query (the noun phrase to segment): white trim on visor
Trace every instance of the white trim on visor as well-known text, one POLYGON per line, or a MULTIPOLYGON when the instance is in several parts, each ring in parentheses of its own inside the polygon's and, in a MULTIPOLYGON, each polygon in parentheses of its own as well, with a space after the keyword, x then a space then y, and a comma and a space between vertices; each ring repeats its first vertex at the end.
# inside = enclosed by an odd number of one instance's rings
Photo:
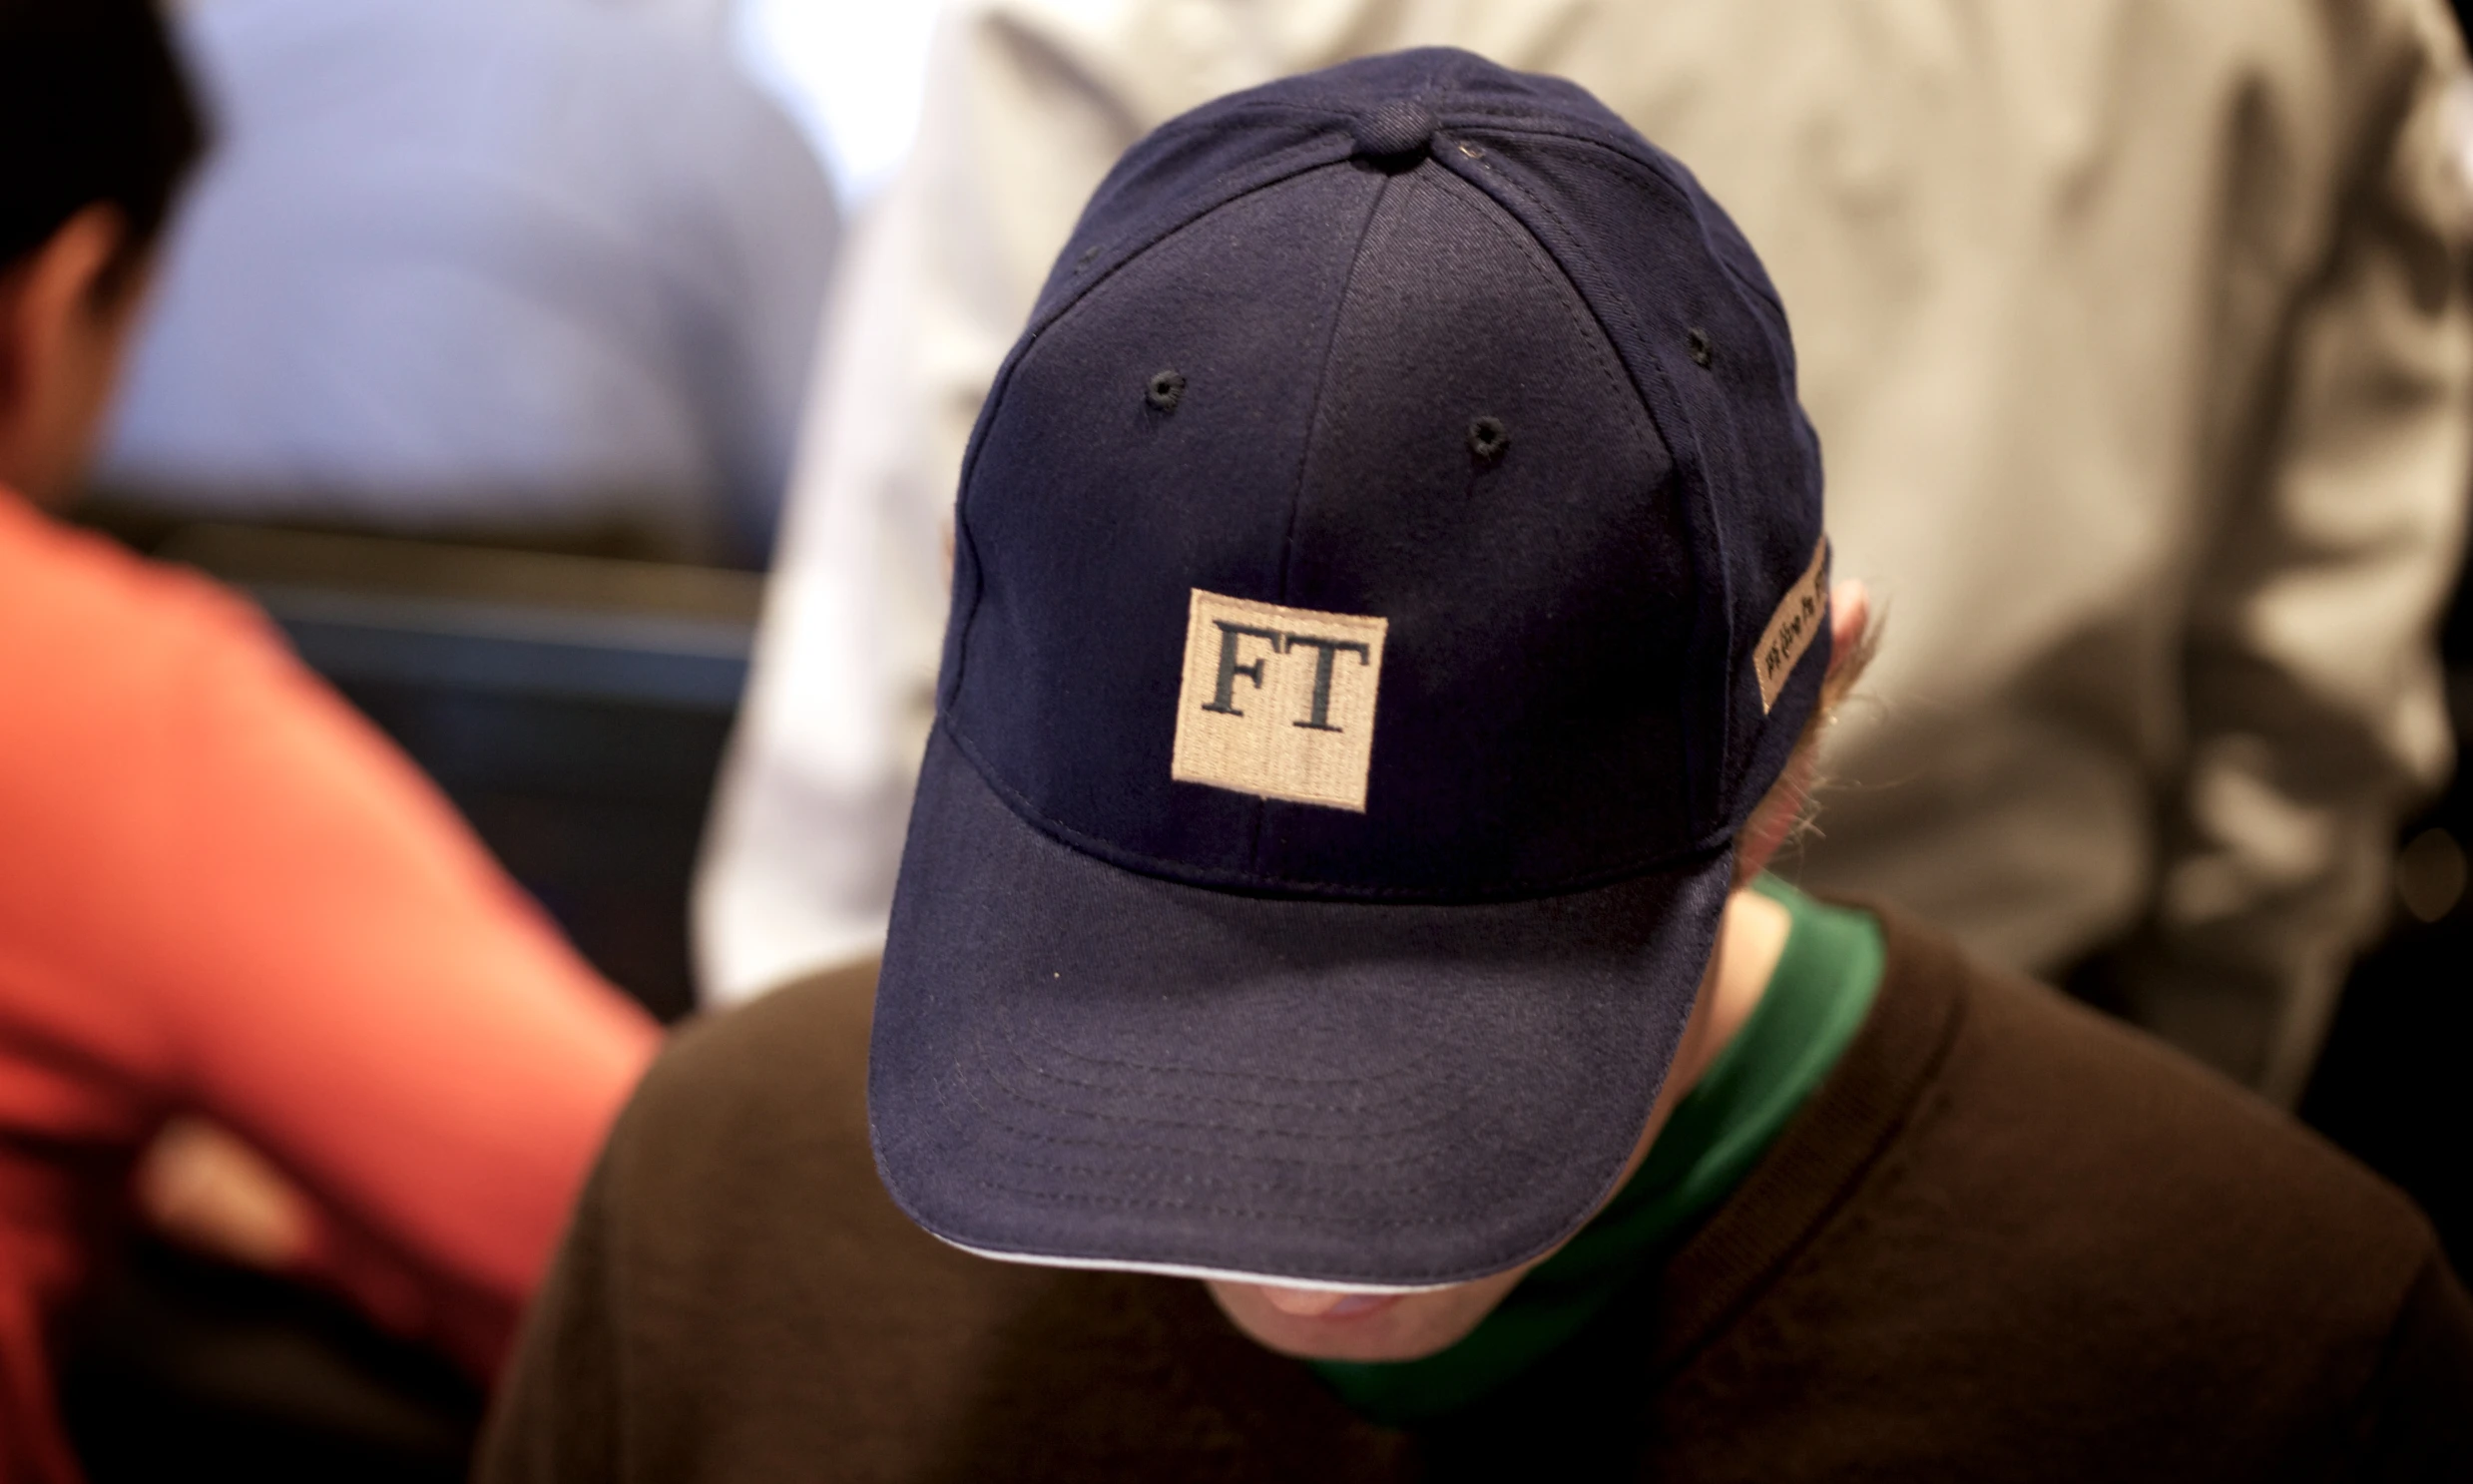
POLYGON ((1372 1295, 1400 1295, 1440 1291, 1460 1284, 1401 1285, 1317 1280, 1249 1273, 1179 1264, 1106 1259, 1092 1259, 995 1250, 972 1246, 931 1233, 940 1242, 975 1256, 1015 1264, 1080 1270, 1123 1271, 1162 1276, 1246 1283, 1304 1290, 1372 1295))

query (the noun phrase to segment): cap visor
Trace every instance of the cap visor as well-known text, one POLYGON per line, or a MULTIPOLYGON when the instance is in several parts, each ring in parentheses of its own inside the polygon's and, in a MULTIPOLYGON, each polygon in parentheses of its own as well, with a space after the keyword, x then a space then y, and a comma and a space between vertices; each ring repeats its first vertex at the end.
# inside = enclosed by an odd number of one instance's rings
POLYGON ((1730 885, 1731 852, 1586 892, 1502 904, 1400 905, 1243 895, 1184 885, 1122 869, 1059 843, 1009 808, 939 728, 928 747, 879 985, 868 1089, 879 1169, 896 1203, 933 1235, 988 1256, 1384 1289, 1464 1282, 1536 1257, 1578 1229, 1606 1197, 1640 1136, 1690 1012, 1730 885))

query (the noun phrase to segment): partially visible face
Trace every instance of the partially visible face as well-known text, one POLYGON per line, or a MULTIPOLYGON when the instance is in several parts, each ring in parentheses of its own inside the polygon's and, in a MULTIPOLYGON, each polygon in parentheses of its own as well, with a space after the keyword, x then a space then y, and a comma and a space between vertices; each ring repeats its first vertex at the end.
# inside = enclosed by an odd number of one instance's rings
POLYGON ((1544 1256, 1515 1268, 1451 1287, 1399 1294, 1352 1294, 1214 1280, 1207 1285, 1224 1313, 1242 1332, 1272 1350, 1301 1358, 1362 1361, 1410 1360, 1433 1354, 1466 1337, 1544 1256))
MULTIPOLYGON (((1355 1361, 1402 1361, 1429 1356, 1463 1339, 1504 1299, 1529 1271, 1551 1258, 1559 1246, 1519 1266, 1461 1284, 1400 1294, 1360 1294, 1220 1280, 1206 1284, 1223 1312, 1241 1332, 1274 1351, 1301 1358, 1355 1361)), ((1710 1012, 1724 954, 1723 932, 1720 952, 1712 957, 1668 1076, 1622 1174, 1610 1189, 1618 1192, 1639 1167, 1678 1102, 1713 1055, 1710 1012)))

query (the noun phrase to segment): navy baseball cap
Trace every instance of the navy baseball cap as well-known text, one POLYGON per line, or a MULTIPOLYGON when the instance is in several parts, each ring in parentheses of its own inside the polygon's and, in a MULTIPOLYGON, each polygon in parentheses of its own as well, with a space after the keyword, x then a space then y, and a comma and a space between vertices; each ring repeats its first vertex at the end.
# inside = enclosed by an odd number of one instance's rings
POLYGON ((980 413, 957 497, 954 590, 938 696, 879 981, 868 1088, 883 1181, 912 1219, 947 1242, 999 1258, 1381 1290, 1462 1282, 1536 1257, 1576 1231, 1612 1189, 1644 1127, 1694 1002, 1731 883, 1733 841, 1814 708, 1828 652, 1820 458, 1799 406, 1784 311, 1747 242, 1687 172, 1577 87, 1442 49, 1360 61, 1225 98, 1167 124, 1125 155, 1089 205, 980 413))

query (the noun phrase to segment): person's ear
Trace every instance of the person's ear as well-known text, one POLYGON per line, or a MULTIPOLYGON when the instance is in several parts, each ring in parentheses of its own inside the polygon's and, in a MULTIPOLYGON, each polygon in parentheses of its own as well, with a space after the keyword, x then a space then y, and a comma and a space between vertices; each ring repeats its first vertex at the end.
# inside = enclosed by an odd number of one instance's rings
POLYGON ((77 317, 91 306, 122 237, 118 213, 109 206, 97 204, 72 215, 46 242, 0 275, 0 425, 13 420, 41 383, 46 365, 56 358, 77 317))
POLYGON ((127 233, 119 210, 99 203, 77 212, 40 247, 0 274, 0 481, 41 502, 58 496, 75 482, 116 370, 118 349, 137 293, 134 285, 107 282, 127 233))
POLYGON ((1826 674, 1831 678, 1838 674, 1863 643, 1869 626, 1869 591, 1859 579, 1849 579, 1833 584, 1830 596, 1831 656, 1826 674))
MULTIPOLYGON (((1812 787, 1814 760, 1808 738, 1798 745, 1786 767, 1746 822, 1736 841, 1736 880, 1744 883, 1766 867, 1802 816, 1812 787)), ((1830 600, 1831 655, 1823 685, 1824 696, 1831 692, 1830 682, 1852 663, 1866 639, 1870 619, 1868 589, 1857 579, 1833 584, 1830 600)))

